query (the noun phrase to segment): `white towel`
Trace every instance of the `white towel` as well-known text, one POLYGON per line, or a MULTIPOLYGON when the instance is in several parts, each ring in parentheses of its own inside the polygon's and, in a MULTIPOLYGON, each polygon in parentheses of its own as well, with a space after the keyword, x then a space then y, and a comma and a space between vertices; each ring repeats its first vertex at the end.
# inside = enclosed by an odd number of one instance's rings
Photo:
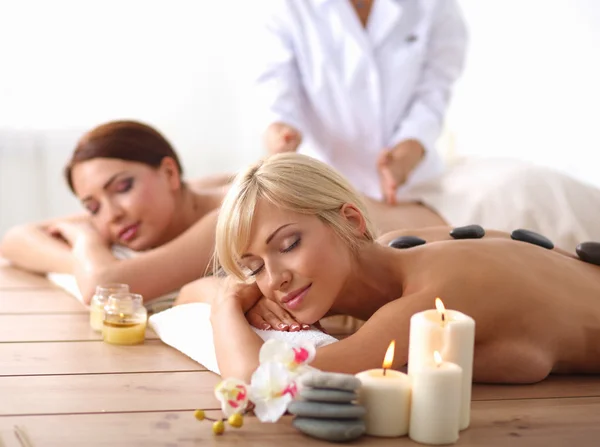
MULTIPOLYGON (((164 343, 173 347, 213 372, 219 374, 210 319, 210 305, 203 303, 191 303, 174 307, 149 317, 149 324, 164 343)), ((315 329, 293 332, 287 332, 268 330, 252 329, 264 340, 275 339, 287 341, 292 344, 301 343, 311 343, 317 348, 339 341, 333 337, 315 329)))

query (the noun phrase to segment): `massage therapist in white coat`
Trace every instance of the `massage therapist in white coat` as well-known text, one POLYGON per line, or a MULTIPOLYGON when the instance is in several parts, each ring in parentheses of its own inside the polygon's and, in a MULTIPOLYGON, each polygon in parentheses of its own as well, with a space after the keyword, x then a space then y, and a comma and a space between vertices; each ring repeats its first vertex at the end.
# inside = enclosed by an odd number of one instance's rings
POLYGON ((268 152, 275 153, 296 150, 326 162, 340 171, 363 193, 377 200, 395 203, 398 194, 413 184, 430 179, 442 171, 443 164, 434 146, 440 132, 453 84, 462 71, 467 37, 462 15, 455 0, 262 0, 257 5, 260 25, 253 23, 252 33, 256 107, 268 152))

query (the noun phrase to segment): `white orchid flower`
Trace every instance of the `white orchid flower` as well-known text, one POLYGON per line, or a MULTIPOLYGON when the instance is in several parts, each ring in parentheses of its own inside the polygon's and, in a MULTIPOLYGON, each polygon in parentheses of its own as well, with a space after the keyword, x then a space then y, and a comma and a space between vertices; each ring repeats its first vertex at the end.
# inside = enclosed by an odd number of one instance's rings
POLYGON ((241 413, 246 407, 249 400, 248 385, 238 379, 228 378, 216 385, 215 390, 215 396, 221 403, 221 407, 224 414, 228 417, 236 413, 241 413))
POLYGON ((269 362, 281 363, 287 367, 290 372, 297 374, 301 374, 305 372, 309 363, 314 359, 316 352, 315 346, 309 343, 305 343, 295 346, 281 340, 270 339, 262 345, 259 355, 259 361, 261 364, 269 362))
POLYGON ((265 422, 276 422, 286 412, 288 404, 293 400, 297 393, 297 388, 293 375, 283 363, 267 362, 261 364, 252 376, 251 383, 249 391, 250 395, 250 399, 255 405, 254 412, 260 421, 265 422))

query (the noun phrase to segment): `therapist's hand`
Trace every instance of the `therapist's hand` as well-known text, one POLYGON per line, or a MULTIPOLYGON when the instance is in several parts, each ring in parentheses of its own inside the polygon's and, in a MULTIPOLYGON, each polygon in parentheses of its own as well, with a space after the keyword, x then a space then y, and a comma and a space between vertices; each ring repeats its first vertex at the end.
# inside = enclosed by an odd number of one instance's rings
POLYGON ((416 140, 406 140, 401 142, 391 149, 387 149, 381 152, 377 161, 377 168, 379 173, 382 191, 385 202, 392 205, 396 203, 396 192, 399 187, 405 183, 409 175, 417 166, 425 154, 425 150, 421 143, 416 140))
POLYGON ((280 153, 296 151, 302 140, 302 137, 299 131, 293 127, 286 124, 277 122, 279 123, 270 124, 266 131, 264 137, 265 142, 269 155, 280 153))

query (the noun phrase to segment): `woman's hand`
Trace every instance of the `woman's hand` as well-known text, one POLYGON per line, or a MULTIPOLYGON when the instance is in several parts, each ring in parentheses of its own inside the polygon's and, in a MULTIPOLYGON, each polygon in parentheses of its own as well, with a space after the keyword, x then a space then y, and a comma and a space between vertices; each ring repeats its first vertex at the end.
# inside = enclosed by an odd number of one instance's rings
POLYGON ((46 231, 53 237, 64 240, 72 247, 74 246, 76 242, 84 238, 104 245, 108 245, 108 241, 105 241, 98 232, 88 220, 72 220, 70 221, 62 221, 56 222, 46 228, 46 231))
POLYGON ((269 330, 270 329, 293 332, 311 328, 306 324, 302 324, 296 321, 288 312, 275 302, 263 296, 246 313, 246 318, 251 325, 259 329, 269 330))
POLYGON ((219 278, 219 285, 217 295, 213 301, 213 308, 232 305, 239 308, 244 314, 250 310, 263 296, 256 283, 243 283, 232 277, 228 277, 224 278, 219 278))

